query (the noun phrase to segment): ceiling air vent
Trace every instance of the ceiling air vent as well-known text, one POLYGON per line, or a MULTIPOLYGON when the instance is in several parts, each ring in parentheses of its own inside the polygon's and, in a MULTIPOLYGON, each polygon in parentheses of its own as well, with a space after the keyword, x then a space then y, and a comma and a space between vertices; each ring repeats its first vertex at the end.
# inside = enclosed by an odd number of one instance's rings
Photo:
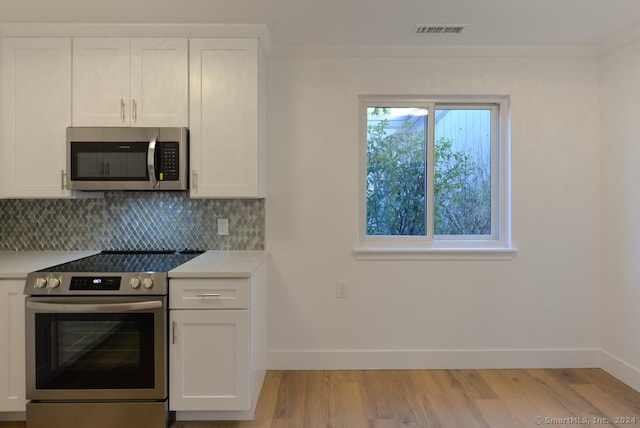
POLYGON ((415 33, 418 34, 460 34, 464 29, 467 25, 422 25, 416 27, 415 33))

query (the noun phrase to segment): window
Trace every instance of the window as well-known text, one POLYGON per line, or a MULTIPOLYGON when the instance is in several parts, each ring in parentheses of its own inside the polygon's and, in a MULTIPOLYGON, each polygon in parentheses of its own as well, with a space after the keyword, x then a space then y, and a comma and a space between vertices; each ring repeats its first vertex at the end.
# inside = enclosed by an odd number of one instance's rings
POLYGON ((511 252, 509 222, 507 118, 507 99, 502 97, 467 99, 429 99, 374 97, 362 97, 360 101, 361 133, 361 206, 358 254, 387 253, 489 253, 505 255, 511 252))

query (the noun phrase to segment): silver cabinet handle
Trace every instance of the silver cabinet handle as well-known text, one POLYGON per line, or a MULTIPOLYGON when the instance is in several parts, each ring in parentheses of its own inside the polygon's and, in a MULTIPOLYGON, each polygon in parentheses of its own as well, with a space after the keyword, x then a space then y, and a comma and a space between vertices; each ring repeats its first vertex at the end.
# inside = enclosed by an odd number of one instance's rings
POLYGON ((192 170, 192 188, 193 190, 197 190, 198 186, 198 175, 196 171, 194 170, 192 170))
POLYGON ((61 189, 64 190, 65 190, 66 180, 65 181, 66 175, 66 174, 64 170, 61 170, 61 189))
POLYGON ((124 99, 121 99, 121 120, 124 124, 126 118, 125 115, 125 104, 124 99))
POLYGON ((205 299, 206 298, 218 298, 221 296, 220 293, 199 293, 194 296, 197 298, 205 299))
POLYGON ((135 99, 133 99, 132 102, 132 113, 134 122, 137 122, 137 103, 135 99))
POLYGON ((177 325, 175 321, 173 321, 172 324, 172 344, 174 344, 176 343, 176 339, 177 333, 176 334, 177 326, 177 325))

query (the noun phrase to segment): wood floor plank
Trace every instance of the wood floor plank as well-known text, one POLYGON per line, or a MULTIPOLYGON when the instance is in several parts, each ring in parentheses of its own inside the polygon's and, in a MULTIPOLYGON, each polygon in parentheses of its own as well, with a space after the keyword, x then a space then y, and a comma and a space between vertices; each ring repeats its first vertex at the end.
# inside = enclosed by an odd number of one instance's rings
POLYGON ((534 377, 529 370, 519 370, 514 378, 517 381, 529 400, 541 411, 541 415, 546 416, 553 416, 558 415, 570 417, 575 416, 579 416, 574 409, 566 405, 564 401, 554 394, 547 384, 534 377))
POLYGON ((368 371, 361 374, 362 377, 364 401, 363 408, 367 417, 372 420, 394 420, 396 415, 395 403, 398 395, 397 390, 393 382, 393 371, 390 371, 383 376, 379 376, 379 372, 373 371, 368 371))
POLYGON ((426 427, 437 426, 439 420, 431 402, 429 400, 431 392, 428 386, 426 388, 415 381, 423 377, 419 375, 425 370, 415 370, 409 371, 400 371, 403 375, 403 387, 400 392, 405 391, 401 396, 399 408, 402 410, 396 414, 405 425, 414 424, 419 427, 426 427))
POLYGON ((411 377, 413 382, 417 389, 421 391, 426 395, 440 395, 446 393, 449 387, 442 379, 448 379, 449 375, 447 374, 448 370, 415 370, 411 377))
POLYGON ((417 395, 421 392, 411 380, 416 372, 401 370, 391 370, 383 372, 375 371, 364 371, 362 375, 364 406, 366 415, 370 420, 391 421, 401 421, 406 427, 417 423, 422 420, 421 415, 416 415, 417 401, 417 395))
POLYGON ((629 386, 619 381, 611 375, 600 369, 585 370, 575 369, 568 369, 567 372, 575 378, 578 378, 582 382, 574 382, 574 384, 592 384, 596 385, 606 393, 612 396, 620 403, 625 405, 632 413, 640 415, 640 402, 637 400, 638 392, 629 386))
POLYGON ((539 382, 547 387, 547 392, 553 395, 557 400, 561 402, 564 408, 570 409, 573 414, 588 418, 592 421, 592 418, 603 417, 602 412, 591 403, 579 394, 575 393, 571 379, 563 374, 566 372, 562 369, 560 370, 529 370, 530 375, 539 382))
POLYGON ((441 395, 430 396, 428 400, 438 418, 437 426, 445 428, 450 427, 490 428, 490 426, 484 418, 480 410, 473 401, 466 396, 455 391, 450 393, 441 395))
MULTIPOLYGON (((361 387, 358 383, 352 382, 341 382, 335 386, 335 409, 334 420, 325 426, 339 427, 368 428, 368 423, 364 411, 362 401, 362 397, 360 391, 361 387)), ((314 427, 313 421, 309 421, 309 427, 314 427)))
MULTIPOLYGON (((545 381, 545 379, 535 375, 535 371, 525 370, 524 373, 523 384, 526 389, 535 389, 536 393, 536 399, 543 404, 543 409, 549 411, 553 411, 568 415, 583 416, 581 413, 585 411, 581 406, 576 406, 575 403, 577 398, 575 394, 572 394, 570 389, 559 389, 555 388, 552 382, 545 381)), ((552 376, 552 372, 547 370, 545 373, 552 376)), ((588 408, 586 412, 591 412, 595 409, 588 408)))
POLYGON ((503 427, 522 428, 530 425, 531 419, 528 424, 525 421, 519 420, 517 416, 514 416, 510 407, 504 400, 494 399, 477 399, 475 402, 483 416, 484 419, 490 427, 503 427))
POLYGON ((599 386, 592 384, 578 384, 571 387, 601 411, 612 426, 633 425, 640 425, 640 414, 634 413, 625 405, 609 394, 603 391, 599 386), (628 423, 624 423, 628 420, 628 423))
POLYGON ((496 393, 477 372, 477 370, 451 370, 450 375, 457 388, 468 396, 473 399, 493 399, 498 398, 496 393))
POLYGON ((238 428, 270 428, 274 417, 275 410, 278 392, 282 376, 282 371, 270 371, 266 374, 262 389, 257 405, 253 421, 242 421, 238 424, 238 428))
POLYGON ((332 389, 332 379, 331 372, 323 371, 318 371, 310 374, 307 379, 306 384, 304 410, 304 417, 306 421, 327 421, 331 420, 331 414, 334 407, 332 404, 336 400, 335 393, 332 389))
MULTIPOLYGON (((527 382, 525 370, 515 370, 480 370, 479 373, 498 395, 507 407, 512 415, 525 426, 532 426, 538 417, 572 416, 572 414, 567 415, 564 409, 560 410, 551 405, 547 402, 551 397, 545 397, 545 389, 540 390, 540 386, 535 383, 527 382)), ((544 423, 545 427, 556 425, 544 423)))
MULTIPOLYGON (((626 427, 640 426, 640 393, 636 391, 599 369, 512 369, 508 370, 441 370, 269 371, 267 375, 253 421, 189 422, 182 421, 174 422, 171 428, 439 428, 463 427, 468 428, 571 427, 588 418, 591 426, 605 427, 610 426, 626 427), (630 418, 623 424, 614 424, 616 417, 630 418), (605 418, 612 423, 594 423, 607 421, 593 418, 605 418)), ((24 428, 24 422, 0 422, 0 428, 24 428)))
POLYGON ((286 420, 290 419, 299 420, 304 420, 306 382, 308 377, 310 376, 310 372, 300 371, 283 371, 281 381, 287 387, 283 388, 279 388, 277 396, 274 414, 274 419, 281 419, 286 420))
POLYGON ((272 423, 272 428, 301 428, 305 427, 304 421, 302 419, 292 418, 275 418, 272 423))

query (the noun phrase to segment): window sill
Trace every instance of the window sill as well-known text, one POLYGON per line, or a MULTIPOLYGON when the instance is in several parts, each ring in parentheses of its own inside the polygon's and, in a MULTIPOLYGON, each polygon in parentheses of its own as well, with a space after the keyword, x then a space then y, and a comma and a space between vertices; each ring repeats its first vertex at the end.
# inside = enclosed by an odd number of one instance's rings
POLYGON ((356 247, 353 251, 357 260, 512 260, 517 256, 518 248, 508 247, 472 248, 389 248, 356 247))

